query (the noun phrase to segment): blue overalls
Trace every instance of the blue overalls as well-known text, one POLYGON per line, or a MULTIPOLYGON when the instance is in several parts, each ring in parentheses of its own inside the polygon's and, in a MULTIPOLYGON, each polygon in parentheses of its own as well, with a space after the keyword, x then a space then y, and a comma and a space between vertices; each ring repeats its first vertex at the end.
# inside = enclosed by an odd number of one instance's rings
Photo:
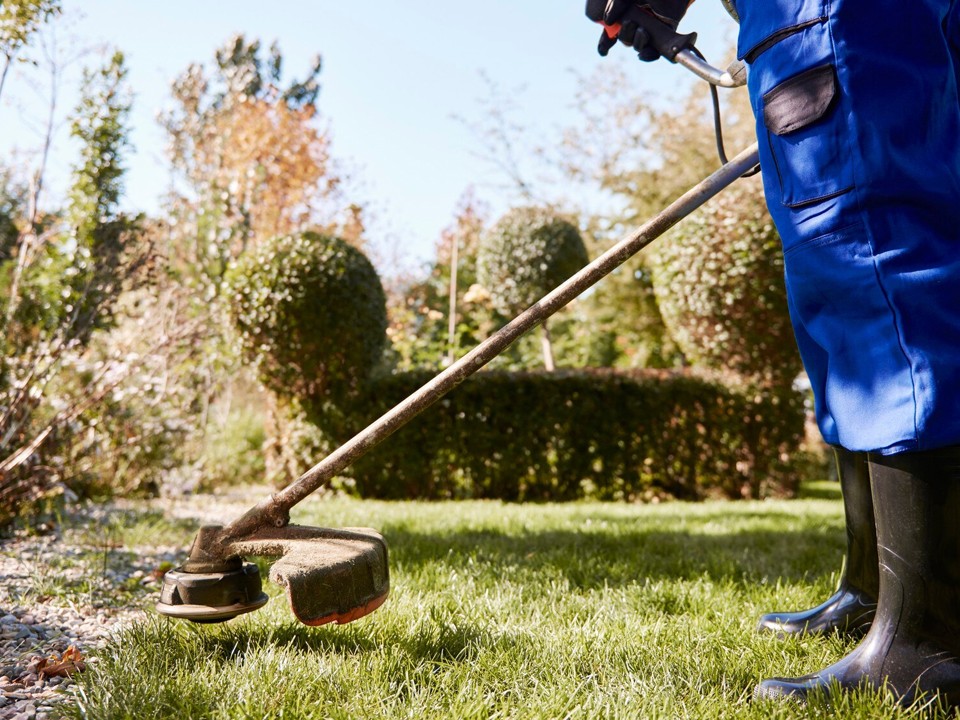
POLYGON ((750 96, 757 120, 762 173, 768 206, 783 240, 788 303, 801 354, 814 391, 818 424, 826 442, 852 450, 888 454, 960 444, 960 97, 958 91, 960 0, 736 0, 741 23, 737 54, 748 62, 750 96))

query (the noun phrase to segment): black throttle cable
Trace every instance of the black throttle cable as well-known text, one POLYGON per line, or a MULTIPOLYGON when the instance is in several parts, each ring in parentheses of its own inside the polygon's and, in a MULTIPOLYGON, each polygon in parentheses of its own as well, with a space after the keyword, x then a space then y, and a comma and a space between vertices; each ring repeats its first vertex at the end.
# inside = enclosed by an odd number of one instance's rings
MULTIPOLYGON (((708 84, 710 89, 713 111, 713 118, 716 141, 717 152, 722 165, 726 165, 729 161, 726 154, 724 144, 721 112, 719 94, 716 86, 712 84, 708 84)), ((753 176, 760 172, 759 164, 743 175, 744 178, 753 176)), ((690 46, 690 49, 697 57, 706 62, 705 56, 694 46, 690 46)))

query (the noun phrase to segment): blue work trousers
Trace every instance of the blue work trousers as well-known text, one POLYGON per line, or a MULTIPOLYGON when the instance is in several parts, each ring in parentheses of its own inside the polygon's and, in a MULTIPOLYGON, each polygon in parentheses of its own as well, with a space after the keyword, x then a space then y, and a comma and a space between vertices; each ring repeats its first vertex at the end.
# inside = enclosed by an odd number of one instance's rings
POLYGON ((737 54, 748 62, 748 85, 757 123, 763 180, 768 205, 783 242, 789 307, 801 354, 813 388, 819 427, 826 441, 852 450, 890 454, 960 444, 960 98, 957 81, 960 64, 960 0, 737 0, 741 23, 737 54))

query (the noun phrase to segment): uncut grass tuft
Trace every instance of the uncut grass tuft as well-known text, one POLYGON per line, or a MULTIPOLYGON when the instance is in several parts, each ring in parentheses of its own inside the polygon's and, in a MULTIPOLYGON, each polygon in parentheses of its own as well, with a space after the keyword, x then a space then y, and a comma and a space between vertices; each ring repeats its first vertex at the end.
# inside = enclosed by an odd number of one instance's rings
POLYGON ((801 501, 636 505, 585 503, 558 505, 511 505, 492 502, 431 503, 310 500, 297 511, 296 522, 330 526, 375 526, 383 531, 391 548, 391 597, 381 610, 351 625, 308 628, 295 623, 277 587, 265 609, 223 625, 198 626, 156 617, 121 634, 80 679, 80 702, 69 711, 75 718, 119 718, 896 718, 921 717, 920 711, 903 711, 881 693, 863 692, 803 707, 751 700, 753 685, 764 676, 804 674, 837 660, 854 646, 835 637, 780 639, 755 632, 756 619, 763 611, 811 607, 833 591, 843 551, 843 520, 838 498, 827 485, 801 501))

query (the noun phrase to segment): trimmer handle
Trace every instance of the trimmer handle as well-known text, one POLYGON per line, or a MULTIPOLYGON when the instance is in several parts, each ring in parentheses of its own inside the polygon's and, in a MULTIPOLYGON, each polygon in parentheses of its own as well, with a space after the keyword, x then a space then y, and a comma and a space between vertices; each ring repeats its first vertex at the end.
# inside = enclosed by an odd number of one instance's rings
POLYGON ((746 68, 742 61, 736 60, 728 66, 727 70, 721 70, 711 65, 707 62, 692 49, 685 49, 676 54, 675 62, 709 83, 715 86, 727 88, 736 88, 746 84, 746 68))
MULTIPOLYGON (((746 84, 746 73, 744 64, 740 61, 734 61, 725 71, 715 67, 706 62, 695 48, 697 33, 682 34, 675 31, 667 24, 660 22, 649 22, 642 27, 649 37, 651 44, 657 52, 671 62, 681 65, 702 79, 715 86, 727 88, 739 87, 746 84)), ((615 43, 622 28, 621 24, 608 25, 601 22, 611 47, 615 43)))
MULTIPOLYGON (((673 62, 679 53, 685 50, 689 51, 693 48, 697 39, 697 33, 682 34, 678 33, 665 23, 658 21, 653 21, 642 24, 642 29, 646 32, 653 47, 660 55, 673 62)), ((613 40, 617 38, 622 28, 621 24, 608 25, 602 23, 608 37, 613 40)))

